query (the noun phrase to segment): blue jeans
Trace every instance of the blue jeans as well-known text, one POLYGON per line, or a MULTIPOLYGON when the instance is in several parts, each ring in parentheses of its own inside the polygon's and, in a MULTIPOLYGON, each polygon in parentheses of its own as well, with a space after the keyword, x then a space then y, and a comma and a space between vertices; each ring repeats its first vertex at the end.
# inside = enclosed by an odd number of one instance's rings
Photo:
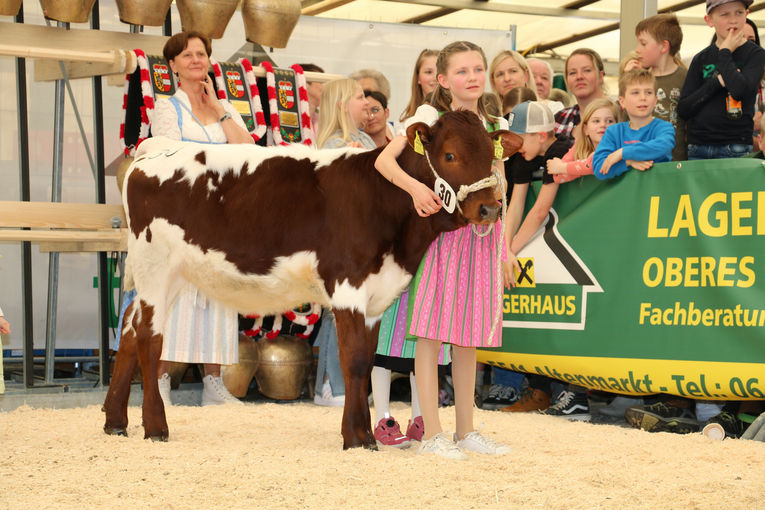
POLYGON ((319 348, 316 382, 316 393, 321 396, 325 373, 327 375, 332 391, 333 396, 345 395, 344 381, 339 358, 339 351, 337 333, 334 315, 329 310, 325 310, 323 316, 321 326, 317 336, 316 344, 319 348))
POLYGON ((522 384, 525 374, 504 369, 498 367, 494 367, 494 375, 493 384, 512 387, 516 388, 520 392, 522 384))
POLYGON ((121 308, 118 320, 118 325, 116 330, 114 346, 114 351, 118 351, 120 341, 121 337, 121 332, 123 321, 124 315, 128 307, 133 301, 137 293, 135 289, 128 291, 124 292, 123 297, 121 308))
POLYGON ((736 158, 744 156, 752 151, 752 145, 738 144, 714 145, 704 145, 688 144, 688 160, 709 159, 736 158))

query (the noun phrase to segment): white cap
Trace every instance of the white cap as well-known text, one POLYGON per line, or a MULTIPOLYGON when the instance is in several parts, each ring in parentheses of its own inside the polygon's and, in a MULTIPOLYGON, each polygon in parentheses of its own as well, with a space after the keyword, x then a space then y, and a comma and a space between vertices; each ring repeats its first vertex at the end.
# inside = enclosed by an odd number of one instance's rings
POLYGON ((509 130, 517 134, 522 134, 542 132, 549 132, 555 129, 555 120, 552 111, 545 104, 535 101, 526 101, 515 106, 509 115, 509 130))

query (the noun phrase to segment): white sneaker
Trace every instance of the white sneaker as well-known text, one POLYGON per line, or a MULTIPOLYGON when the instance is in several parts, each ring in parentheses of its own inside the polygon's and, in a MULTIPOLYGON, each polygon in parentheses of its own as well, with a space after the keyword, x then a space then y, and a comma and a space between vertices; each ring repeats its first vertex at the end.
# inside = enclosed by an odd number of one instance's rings
POLYGON ((316 393, 314 397, 314 402, 316 405, 333 407, 343 407, 345 402, 345 396, 341 395, 333 396, 329 381, 324 381, 321 394, 316 393))
POLYGON ((459 446, 449 439, 446 433, 442 432, 422 442, 418 450, 418 454, 427 453, 432 453, 445 458, 456 460, 466 460, 468 456, 463 453, 459 446))
POLYGON ((171 379, 168 373, 164 373, 158 380, 159 391, 160 395, 165 407, 166 408, 172 405, 170 396, 171 386, 171 379))
POLYGON ((203 378, 202 406, 225 404, 229 403, 243 405, 241 401, 232 395, 230 393, 225 386, 221 377, 213 377, 212 375, 208 375, 203 378))
POLYGON ((510 447, 496 442, 493 440, 481 434, 476 430, 465 435, 463 439, 456 442, 456 445, 460 448, 465 450, 484 454, 495 455, 502 455, 510 453, 511 451, 510 447))

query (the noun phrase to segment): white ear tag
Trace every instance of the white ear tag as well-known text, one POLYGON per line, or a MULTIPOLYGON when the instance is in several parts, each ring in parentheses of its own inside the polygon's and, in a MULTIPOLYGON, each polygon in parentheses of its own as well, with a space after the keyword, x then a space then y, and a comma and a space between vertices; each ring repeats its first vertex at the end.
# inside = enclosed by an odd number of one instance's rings
POLYGON ((438 195, 441 200, 443 209, 452 214, 456 206, 456 200, 457 202, 456 194, 447 181, 440 177, 438 177, 435 182, 434 187, 434 192, 438 195))

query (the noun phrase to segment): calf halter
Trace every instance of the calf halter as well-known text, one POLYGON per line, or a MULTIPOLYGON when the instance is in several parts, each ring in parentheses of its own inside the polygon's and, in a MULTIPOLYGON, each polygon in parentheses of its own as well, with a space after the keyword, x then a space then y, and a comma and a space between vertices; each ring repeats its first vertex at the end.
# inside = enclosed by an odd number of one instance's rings
MULTIPOLYGON (((456 194, 456 209, 465 217, 459 202, 466 200, 467 194, 487 188, 495 188, 502 179, 497 174, 497 170, 493 168, 491 176, 479 180, 469 185, 461 185, 456 194)), ((428 151, 423 148, 423 152, 430 169, 435 177, 443 180, 435 169, 430 160, 428 151)), ((478 237, 483 237, 489 234, 493 227, 493 223, 483 234, 477 230, 474 224, 472 224, 473 231, 478 237)))

